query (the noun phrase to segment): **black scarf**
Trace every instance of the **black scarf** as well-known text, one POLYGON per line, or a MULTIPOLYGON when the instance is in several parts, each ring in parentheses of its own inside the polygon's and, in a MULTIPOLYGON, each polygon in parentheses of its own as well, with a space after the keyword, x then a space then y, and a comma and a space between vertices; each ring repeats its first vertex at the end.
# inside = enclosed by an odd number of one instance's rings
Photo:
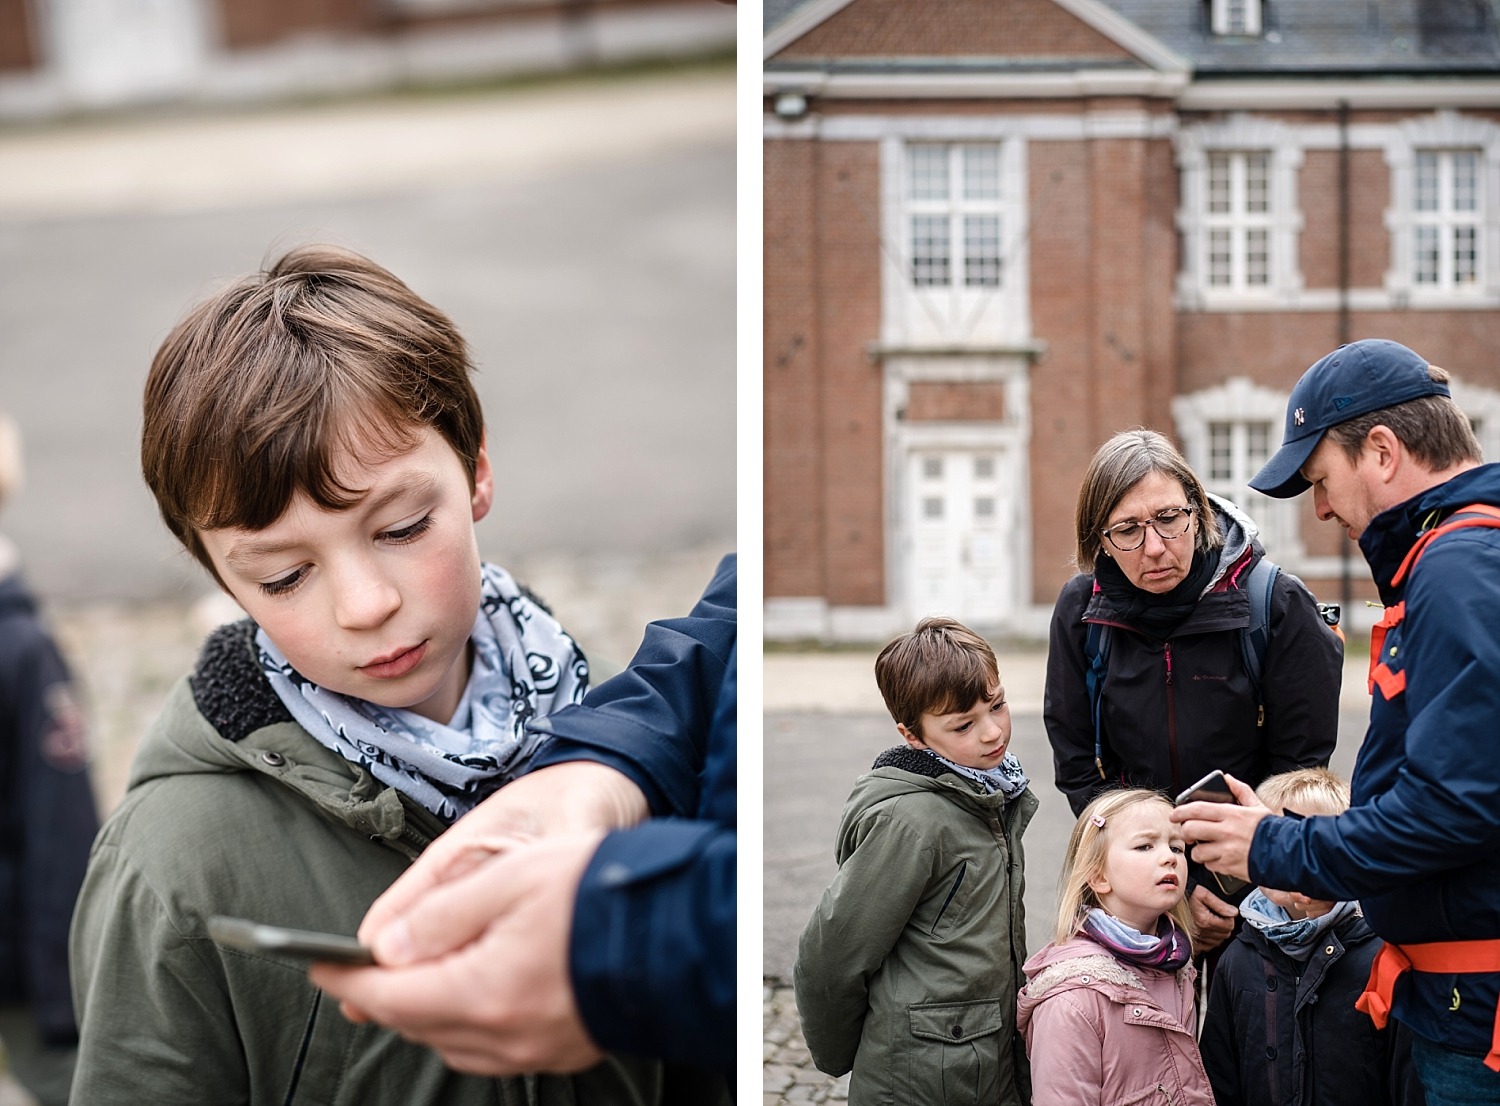
POLYGON ((1113 558, 1106 556, 1096 557, 1095 578, 1107 597, 1116 608, 1121 621, 1159 640, 1167 640, 1193 611, 1204 590, 1211 582, 1219 561, 1219 551, 1196 550, 1187 577, 1169 592, 1157 594, 1146 591, 1132 584, 1113 558))

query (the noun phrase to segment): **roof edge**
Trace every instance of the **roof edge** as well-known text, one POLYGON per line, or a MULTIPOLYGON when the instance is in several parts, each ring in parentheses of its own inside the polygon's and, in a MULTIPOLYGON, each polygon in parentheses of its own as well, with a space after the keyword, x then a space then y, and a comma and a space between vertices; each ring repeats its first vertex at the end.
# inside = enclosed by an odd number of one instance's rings
MULTIPOLYGON (((1050 0, 1144 63, 1164 73, 1173 74, 1191 72, 1191 65, 1187 59, 1099 0, 1050 0)), ((767 60, 850 5, 855 0, 815 0, 766 34, 763 40, 762 61, 767 60)))
POLYGON ((767 33, 764 38, 762 60, 767 60, 851 4, 855 0, 814 0, 767 33))

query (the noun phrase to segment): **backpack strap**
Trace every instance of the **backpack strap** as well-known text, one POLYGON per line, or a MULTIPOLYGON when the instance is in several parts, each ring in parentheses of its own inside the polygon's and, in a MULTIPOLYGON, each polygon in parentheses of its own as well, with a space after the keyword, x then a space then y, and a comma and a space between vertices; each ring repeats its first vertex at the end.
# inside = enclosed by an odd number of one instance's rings
POLYGON ((1282 569, 1279 565, 1263 556, 1252 568, 1244 584, 1250 600, 1250 621, 1241 633, 1242 655, 1257 706, 1257 728, 1264 725, 1264 704, 1262 690, 1262 676, 1271 634, 1272 591, 1282 569))
MULTIPOLYGON (((1485 504, 1471 504, 1456 511, 1441 523, 1423 532, 1408 552, 1392 579, 1392 586, 1397 586, 1412 572, 1432 542, 1442 535, 1452 531, 1473 527, 1500 528, 1500 508, 1485 504)), ((1393 672, 1381 657, 1387 632, 1404 621, 1405 605, 1403 601, 1386 608, 1381 620, 1372 628, 1370 648, 1371 652, 1368 684, 1371 695, 1378 687, 1388 701, 1405 690, 1405 671, 1393 672)))
POLYGON ((1111 627, 1097 622, 1088 622, 1085 646, 1087 663, 1086 682, 1095 734, 1095 761, 1101 780, 1107 779, 1103 762, 1102 705, 1102 691, 1107 672, 1111 638, 1111 627))

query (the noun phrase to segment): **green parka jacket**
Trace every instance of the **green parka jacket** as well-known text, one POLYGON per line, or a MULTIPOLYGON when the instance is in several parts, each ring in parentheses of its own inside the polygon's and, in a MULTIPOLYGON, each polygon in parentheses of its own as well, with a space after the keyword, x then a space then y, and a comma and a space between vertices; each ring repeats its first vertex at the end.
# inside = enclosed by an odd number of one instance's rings
POLYGON ((435 1053, 372 1024, 355 1025, 309 983, 303 963, 220 948, 205 933, 205 918, 220 913, 290 927, 353 934, 370 904, 444 828, 437 819, 320 744, 290 717, 260 673, 253 650, 251 623, 218 630, 207 642, 194 675, 176 686, 133 763, 127 794, 96 840, 71 932, 73 984, 82 1037, 71 1099, 73 1106, 223 1106, 310 1103, 347 1106, 649 1104, 660 1099, 660 1070, 654 1063, 613 1058, 576 1077, 546 1076, 499 1080, 456 1074, 435 1053))
POLYGON ((833 1075, 851 1071, 850 1106, 902 1106, 925 1102, 953 1105, 1021 1106, 1029 1101, 1029 1076, 1023 1043, 1015 1031, 1016 996, 1026 958, 1022 834, 1039 804, 1029 789, 1008 804, 1000 794, 987 795, 925 753, 902 745, 880 755, 870 773, 860 777, 846 803, 836 843, 839 870, 803 931, 794 968, 796 998, 806 1040, 817 1068, 833 1075))

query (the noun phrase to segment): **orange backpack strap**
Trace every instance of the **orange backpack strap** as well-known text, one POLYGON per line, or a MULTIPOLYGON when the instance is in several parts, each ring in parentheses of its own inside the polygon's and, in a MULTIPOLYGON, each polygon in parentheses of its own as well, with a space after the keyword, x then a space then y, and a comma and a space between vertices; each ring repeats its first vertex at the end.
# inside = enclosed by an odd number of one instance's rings
MULTIPOLYGON (((1392 586, 1398 586, 1415 567, 1430 545, 1439 536, 1456 530, 1473 527, 1500 528, 1500 508, 1485 504, 1472 504, 1458 510, 1442 523, 1423 533, 1408 552, 1392 579, 1392 586)), ((1405 671, 1393 672, 1381 658, 1386 634, 1404 619, 1405 607, 1404 601, 1387 608, 1383 617, 1372 629, 1368 689, 1372 696, 1377 686, 1387 701, 1404 691, 1406 683, 1405 671)))
MULTIPOLYGON (((1399 976, 1409 970, 1440 974, 1500 973, 1500 939, 1412 944, 1400 946, 1386 942, 1373 962, 1367 987, 1356 1002, 1356 1008, 1369 1015, 1378 1030, 1385 1028, 1389 1018, 1394 985, 1399 976)), ((1497 1008, 1490 1049, 1484 1059, 1485 1066, 1500 1072, 1500 1007, 1497 1008)))

